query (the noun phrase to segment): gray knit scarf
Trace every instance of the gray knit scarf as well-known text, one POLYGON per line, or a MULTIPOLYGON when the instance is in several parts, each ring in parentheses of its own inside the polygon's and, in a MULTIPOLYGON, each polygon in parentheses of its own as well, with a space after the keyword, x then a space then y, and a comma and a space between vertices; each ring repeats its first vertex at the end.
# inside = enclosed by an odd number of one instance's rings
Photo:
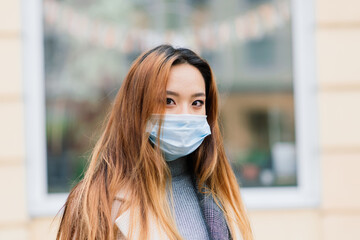
POLYGON ((209 235, 212 240, 231 240, 232 238, 222 210, 219 207, 215 202, 211 194, 204 194, 200 193, 198 183, 195 179, 193 179, 194 185, 197 191, 197 195, 199 200, 200 207, 203 213, 204 218, 206 223, 209 235))

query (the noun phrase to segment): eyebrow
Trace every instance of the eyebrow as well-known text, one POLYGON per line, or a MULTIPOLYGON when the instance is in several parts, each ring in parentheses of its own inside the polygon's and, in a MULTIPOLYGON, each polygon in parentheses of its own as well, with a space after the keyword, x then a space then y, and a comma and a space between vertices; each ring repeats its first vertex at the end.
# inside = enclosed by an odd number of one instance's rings
MULTIPOLYGON (((194 94, 193 93, 192 97, 197 97, 206 96, 205 93, 201 92, 199 92, 194 94)), ((169 91, 167 90, 166 92, 168 95, 179 96, 179 95, 178 93, 173 91, 169 91)))

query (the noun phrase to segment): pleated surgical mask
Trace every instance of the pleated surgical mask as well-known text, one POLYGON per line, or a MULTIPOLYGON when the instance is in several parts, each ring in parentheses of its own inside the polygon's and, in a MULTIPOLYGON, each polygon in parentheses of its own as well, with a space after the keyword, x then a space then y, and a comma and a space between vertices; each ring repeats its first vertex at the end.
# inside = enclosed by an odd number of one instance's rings
MULTIPOLYGON (((166 161, 171 161, 187 155, 195 151, 201 144, 206 136, 210 135, 211 133, 210 127, 207 121, 207 115, 178 114, 165 114, 163 120, 160 133, 159 141, 161 150, 164 154, 166 161)), ((158 144, 157 137, 159 126, 159 122, 161 115, 153 114, 147 125, 147 130, 150 134, 149 138, 152 143, 156 145, 158 144)))

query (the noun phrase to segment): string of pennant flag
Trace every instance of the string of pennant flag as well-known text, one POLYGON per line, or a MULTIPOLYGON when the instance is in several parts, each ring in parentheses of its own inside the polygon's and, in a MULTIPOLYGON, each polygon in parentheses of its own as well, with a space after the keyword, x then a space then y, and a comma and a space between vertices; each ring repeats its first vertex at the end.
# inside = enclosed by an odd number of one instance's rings
POLYGON ((189 26, 177 31, 171 30, 160 32, 150 29, 146 29, 130 28, 123 24, 115 25, 107 22, 92 18, 63 3, 53 0, 45 0, 43 11, 45 24, 55 30, 68 35, 80 41, 85 42, 100 47, 108 49, 113 49, 123 53, 129 53, 135 51, 143 51, 162 43, 170 43, 176 46, 188 46, 200 52, 204 50, 214 50, 220 47, 237 42, 244 43, 262 38, 267 35, 271 34, 285 24, 290 21, 291 10, 289 1, 283 0, 262 4, 255 8, 233 18, 220 22, 208 23, 199 29, 195 29, 189 26))

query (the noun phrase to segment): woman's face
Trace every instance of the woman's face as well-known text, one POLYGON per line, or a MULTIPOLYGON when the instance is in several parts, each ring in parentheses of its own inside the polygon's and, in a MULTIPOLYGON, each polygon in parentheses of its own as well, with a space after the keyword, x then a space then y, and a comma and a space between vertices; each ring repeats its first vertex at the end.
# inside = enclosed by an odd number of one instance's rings
POLYGON ((206 96, 205 93, 205 82, 199 70, 193 66, 189 64, 180 64, 172 67, 170 71, 170 74, 166 88, 167 93, 166 110, 166 114, 193 114, 204 115, 206 114, 205 105, 206 96))

